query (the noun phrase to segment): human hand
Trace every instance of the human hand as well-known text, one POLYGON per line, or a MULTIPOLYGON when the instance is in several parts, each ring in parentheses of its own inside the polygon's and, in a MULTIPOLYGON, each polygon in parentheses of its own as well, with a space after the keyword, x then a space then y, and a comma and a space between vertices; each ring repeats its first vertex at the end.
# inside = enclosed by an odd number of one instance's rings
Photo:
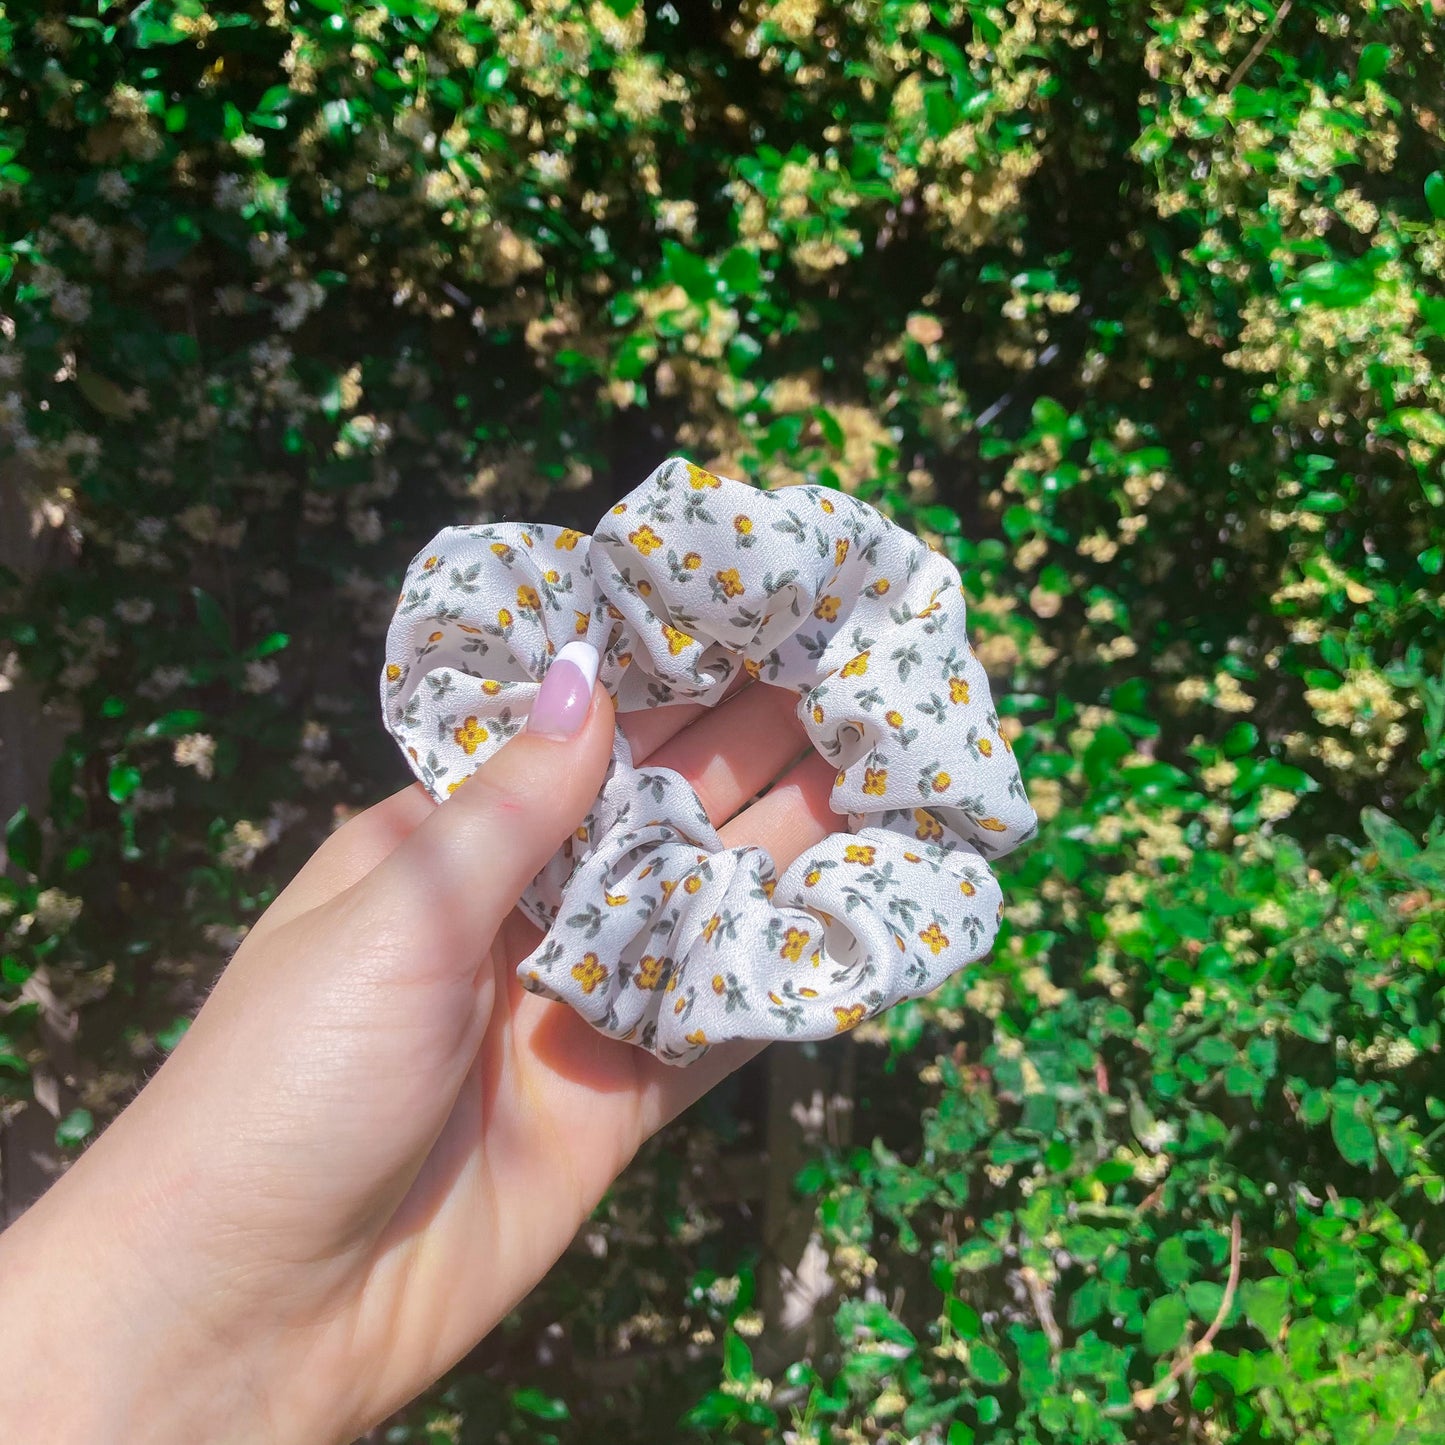
MULTIPOLYGON (((367 1430, 455 1363, 539 1281, 642 1142, 755 1050, 720 1046, 687 1070, 668 1067, 640 1048, 603 1037, 570 1009, 524 992, 514 971, 540 935, 514 908, 521 891, 591 807, 607 767, 614 725, 612 702, 574 667, 554 666, 529 725, 440 807, 413 786, 361 814, 332 835, 252 929, 179 1046, 116 1122, 0 1241, 0 1439, 21 1442, 343 1442, 367 1430)), ((791 695, 754 682, 710 710, 685 705, 623 718, 635 758, 679 770, 694 786, 726 843, 763 846, 781 869, 837 827, 828 805, 833 769, 807 747, 791 695)))

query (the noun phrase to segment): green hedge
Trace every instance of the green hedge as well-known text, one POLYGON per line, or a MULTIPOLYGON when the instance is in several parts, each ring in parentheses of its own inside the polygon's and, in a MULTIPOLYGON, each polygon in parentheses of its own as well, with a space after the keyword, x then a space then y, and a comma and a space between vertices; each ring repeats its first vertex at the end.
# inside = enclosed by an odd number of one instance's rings
POLYGON ((208 974, 334 818, 402 780, 373 705, 381 636, 404 560, 443 521, 515 513, 586 525, 671 450, 767 485, 816 480, 857 492, 923 532, 960 564, 1044 832, 1008 869, 1009 921, 989 963, 852 1040, 867 1147, 822 1154, 796 1181, 830 1256, 832 1329, 802 1352, 755 1303, 756 1234, 711 1208, 677 1160, 722 1148, 728 1098, 668 1139, 597 1215, 598 1251, 571 1260, 476 1362, 392 1428, 391 1441, 710 1438, 828 1441, 1421 1440, 1442 1438, 1445 1092, 1440 1079, 1445 566, 1445 23, 1432 0, 1264 4, 756 0, 748 5, 281 0, 245 5, 72 3, 11 5, 0 20, 0 438, 7 474, 74 563, 0 579, 2 675, 48 699, 65 733, 45 804, 11 819, 0 899, 0 1101, 25 1106, 53 1070, 39 1009, 78 1010, 83 1060, 60 1142, 78 1147, 178 1035, 208 974), (576 1362, 672 1344, 692 1347, 598 1389, 576 1362))

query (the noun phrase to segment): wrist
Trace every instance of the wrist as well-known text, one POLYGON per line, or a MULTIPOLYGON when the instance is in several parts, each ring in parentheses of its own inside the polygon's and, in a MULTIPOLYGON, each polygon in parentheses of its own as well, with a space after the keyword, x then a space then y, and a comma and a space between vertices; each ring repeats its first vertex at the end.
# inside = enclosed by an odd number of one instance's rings
POLYGON ((213 1310, 199 1311, 172 1282, 186 1267, 174 1254, 167 1260, 140 1242, 146 1232, 122 1202, 122 1191, 90 1192, 78 1167, 0 1237, 0 1433, 1 1439, 52 1445, 178 1445, 198 1440, 266 1445, 279 1441, 264 1388, 249 1373, 254 1354, 223 1334, 213 1310))

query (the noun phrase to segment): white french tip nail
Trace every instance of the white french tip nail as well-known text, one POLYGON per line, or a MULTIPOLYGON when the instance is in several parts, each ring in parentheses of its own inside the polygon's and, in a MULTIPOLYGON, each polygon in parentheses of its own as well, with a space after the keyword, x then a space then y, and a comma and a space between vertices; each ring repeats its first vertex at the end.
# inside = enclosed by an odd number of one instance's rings
POLYGON ((574 665, 583 674, 589 694, 595 683, 600 665, 600 655, 596 648, 587 642, 573 641, 564 645, 555 656, 552 665, 565 661, 574 665))

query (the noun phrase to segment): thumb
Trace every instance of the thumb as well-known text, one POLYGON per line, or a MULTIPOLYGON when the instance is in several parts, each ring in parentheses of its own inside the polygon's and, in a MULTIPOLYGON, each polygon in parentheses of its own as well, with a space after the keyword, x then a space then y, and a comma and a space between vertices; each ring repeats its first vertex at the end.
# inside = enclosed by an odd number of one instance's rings
POLYGON ((344 899, 349 922, 387 940, 400 937, 422 971, 474 970, 518 898, 594 804, 613 752, 614 716, 611 700, 595 682, 599 661, 595 648, 576 641, 559 650, 544 679, 525 728, 477 770, 344 899))

